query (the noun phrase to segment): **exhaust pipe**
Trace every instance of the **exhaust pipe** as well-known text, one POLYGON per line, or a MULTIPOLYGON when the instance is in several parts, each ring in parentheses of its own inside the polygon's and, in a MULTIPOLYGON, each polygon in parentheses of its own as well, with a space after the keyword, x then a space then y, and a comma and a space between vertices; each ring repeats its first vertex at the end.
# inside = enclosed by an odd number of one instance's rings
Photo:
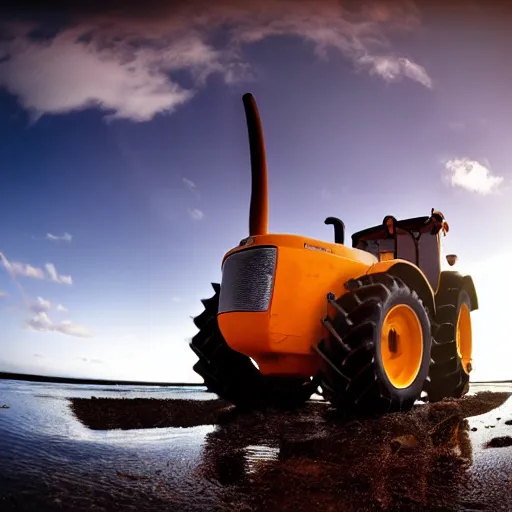
POLYGON ((249 93, 245 93, 242 98, 244 106, 247 124, 250 148, 251 164, 251 193, 249 219, 249 236, 263 235, 268 233, 268 185, 266 155, 264 140, 261 122, 257 106, 254 97, 249 93))

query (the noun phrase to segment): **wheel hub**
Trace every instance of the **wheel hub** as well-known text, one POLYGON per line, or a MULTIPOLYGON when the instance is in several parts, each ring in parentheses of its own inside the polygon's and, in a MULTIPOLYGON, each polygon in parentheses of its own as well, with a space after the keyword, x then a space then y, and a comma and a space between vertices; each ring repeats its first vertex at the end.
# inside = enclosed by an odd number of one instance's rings
POLYGON ((417 315, 411 307, 405 304, 398 304, 387 312, 382 324, 380 349, 383 368, 391 384, 398 389, 404 389, 412 384, 420 371, 423 354, 423 333, 421 323, 417 315))
POLYGON ((388 335, 388 348, 390 352, 394 355, 396 355, 398 351, 398 334, 395 329, 391 329, 388 335))

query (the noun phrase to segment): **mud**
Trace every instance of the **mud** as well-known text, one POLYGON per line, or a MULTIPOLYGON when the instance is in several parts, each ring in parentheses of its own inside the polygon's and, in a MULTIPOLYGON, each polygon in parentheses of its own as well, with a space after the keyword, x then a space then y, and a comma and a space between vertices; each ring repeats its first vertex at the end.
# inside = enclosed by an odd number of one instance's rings
POLYGON ((237 495, 245 495, 242 505, 249 509, 293 511, 311 510, 312 504, 324 510, 414 510, 451 509, 465 483, 467 469, 472 463, 472 452, 466 417, 485 413, 500 405, 509 397, 509 393, 484 393, 458 401, 419 406, 409 413, 393 414, 374 419, 344 421, 324 420, 327 410, 322 411, 322 404, 311 405, 300 413, 270 416, 241 417, 227 424, 208 436, 203 464, 200 469, 207 478, 218 478, 221 484, 237 487, 237 495), (266 445, 277 454, 275 460, 256 461, 252 468, 247 468, 247 445, 259 446, 266 445))
POLYGON ((98 398, 94 397, 88 398, 70 398, 72 411, 82 423, 93 430, 106 430, 119 429, 124 430, 175 427, 190 427, 204 425, 219 424, 233 408, 230 404, 221 400, 192 400, 144 398, 98 398))
MULTIPOLYGON (((333 423, 333 425, 350 425, 353 420, 358 424, 369 419, 348 420, 332 409, 325 402, 312 401, 293 411, 259 411, 251 413, 240 413, 230 403, 220 399, 202 400, 143 398, 92 398, 69 398, 71 409, 78 419, 90 429, 97 430, 185 427, 208 425, 223 425, 234 421, 252 424, 274 418, 278 418, 285 422, 295 421, 333 423)), ((390 421, 391 417, 397 425, 401 423, 409 425, 423 420, 425 413, 436 420, 449 422, 452 415, 464 418, 483 414, 503 404, 511 394, 507 392, 497 392, 483 391, 459 400, 445 401, 435 404, 418 404, 410 413, 391 414, 373 420, 377 425, 381 421, 390 421)), ((512 421, 504 423, 510 425, 512 421)))

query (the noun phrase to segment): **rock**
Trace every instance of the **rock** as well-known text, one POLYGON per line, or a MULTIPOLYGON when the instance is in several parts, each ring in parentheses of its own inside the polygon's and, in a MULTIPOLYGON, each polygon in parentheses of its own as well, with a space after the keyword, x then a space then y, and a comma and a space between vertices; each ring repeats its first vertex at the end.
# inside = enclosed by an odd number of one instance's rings
POLYGON ((505 447, 512 446, 512 437, 510 436, 502 436, 500 437, 496 437, 490 440, 486 445, 486 447, 505 447))
POLYGON ((416 437, 412 435, 402 435, 404 436, 399 436, 392 439, 390 444, 392 452, 395 453, 401 449, 412 449, 418 447, 418 441, 416 437))

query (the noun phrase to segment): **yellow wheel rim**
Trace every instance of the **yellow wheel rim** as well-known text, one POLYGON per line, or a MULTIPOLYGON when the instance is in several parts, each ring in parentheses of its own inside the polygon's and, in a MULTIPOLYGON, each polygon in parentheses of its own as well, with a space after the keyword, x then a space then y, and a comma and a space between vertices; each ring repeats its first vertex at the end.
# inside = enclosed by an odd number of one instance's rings
POLYGON ((418 317, 410 306, 402 304, 393 307, 389 310, 384 319, 381 332, 381 355, 383 368, 391 384, 396 388, 404 388, 409 387, 419 373, 423 354, 423 335, 421 323, 418 317))
POLYGON ((464 371, 469 374, 471 369, 472 349, 472 328, 469 308, 466 303, 462 303, 457 321, 456 334, 456 342, 458 355, 461 360, 464 371))

